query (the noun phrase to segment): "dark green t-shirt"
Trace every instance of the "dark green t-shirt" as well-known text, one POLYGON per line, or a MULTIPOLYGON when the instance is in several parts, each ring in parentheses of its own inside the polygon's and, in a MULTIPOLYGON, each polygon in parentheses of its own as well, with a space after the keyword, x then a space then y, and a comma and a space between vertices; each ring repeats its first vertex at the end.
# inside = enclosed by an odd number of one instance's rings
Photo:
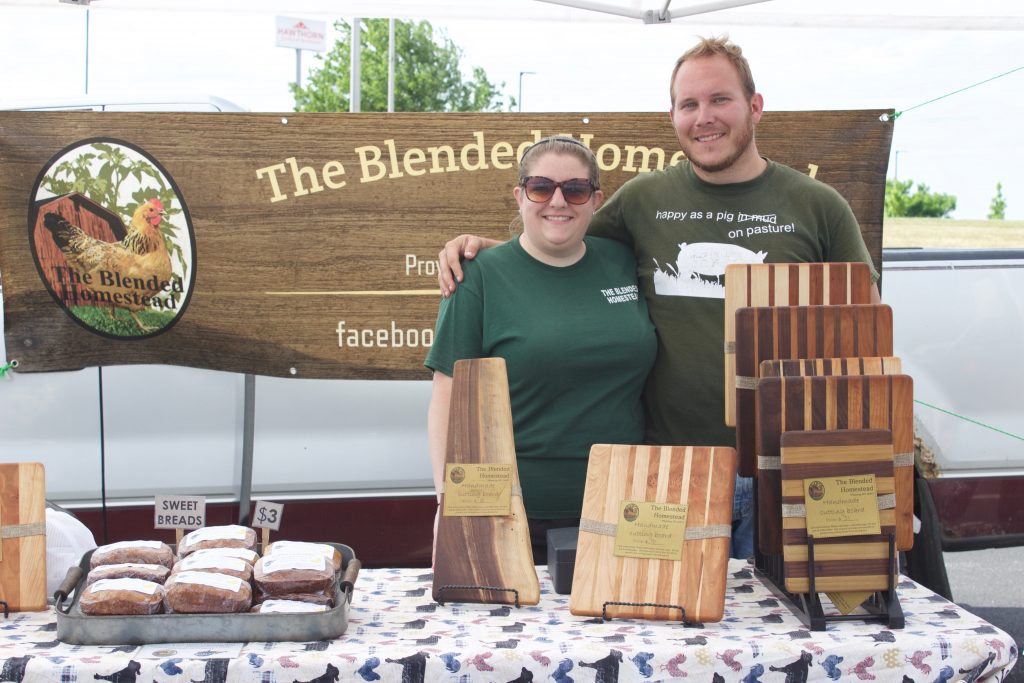
POLYGON ((637 284, 635 263, 629 249, 617 242, 587 236, 583 259, 568 267, 551 267, 527 255, 517 238, 480 253, 476 259, 464 263, 465 277, 452 297, 441 302, 433 343, 424 365, 451 376, 455 361, 466 358, 503 357, 507 366, 519 474, 527 516, 548 519, 580 516, 589 450, 593 443, 641 443, 645 427, 641 394, 655 354, 654 328, 637 284))
POLYGON ((687 161, 662 171, 642 174, 627 182, 593 217, 589 233, 619 240, 634 250, 639 279, 658 333, 658 356, 644 393, 648 419, 646 437, 650 443, 672 445, 735 445, 735 431, 724 423, 724 269, 729 263, 766 263, 852 261, 872 263, 855 218, 846 201, 832 188, 786 166, 769 161, 767 169, 755 180, 718 186, 699 179, 687 161))

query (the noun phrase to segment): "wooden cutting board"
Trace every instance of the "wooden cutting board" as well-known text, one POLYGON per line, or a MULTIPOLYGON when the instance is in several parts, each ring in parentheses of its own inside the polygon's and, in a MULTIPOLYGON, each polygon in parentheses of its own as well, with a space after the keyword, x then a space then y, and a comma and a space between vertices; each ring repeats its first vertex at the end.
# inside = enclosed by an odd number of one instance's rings
POLYGON ((763 554, 778 555, 782 550, 780 441, 782 432, 809 430, 881 429, 892 432, 894 460, 896 507, 895 517, 897 549, 908 550, 913 546, 913 471, 914 464, 913 391, 912 379, 907 375, 865 376, 789 377, 764 377, 759 380, 757 392, 758 433, 757 472, 758 528, 759 548, 763 554))
POLYGON ((717 447, 594 445, 590 453, 569 610, 576 615, 676 620, 683 619, 682 606, 687 621, 714 622, 722 619, 730 540, 736 456, 733 448, 717 447), (687 505, 686 537, 678 560, 621 557, 614 555, 616 525, 628 523, 620 519, 625 501, 687 505), (640 607, 644 603, 674 607, 640 607), (633 603, 624 605, 606 603, 633 603))
POLYGON ((809 593, 809 559, 804 480, 831 477, 874 475, 877 493, 880 533, 840 537, 815 539, 814 546, 815 590, 822 592, 866 591, 887 590, 892 569, 888 540, 895 531, 895 483, 893 469, 892 433, 886 430, 823 430, 819 431, 786 431, 781 436, 783 570, 786 590, 792 593, 809 593))
POLYGON ((755 456, 756 444, 755 392, 760 363, 764 360, 891 356, 893 352, 891 307, 883 304, 857 304, 859 305, 747 307, 736 310, 736 446, 739 457, 739 471, 742 476, 752 476, 756 469, 755 456))
POLYGON ((3 533, 0 545, 0 600, 7 601, 10 611, 38 611, 46 608, 46 554, 45 477, 44 466, 40 463, 23 463, 0 464, 0 527, 3 533))
MULTIPOLYGON (((432 594, 440 603, 448 601, 515 604, 517 590, 519 604, 537 604, 539 600, 539 583, 533 559, 527 520, 522 498, 517 468, 507 376, 504 358, 457 360, 454 369, 447 446, 446 462, 464 464, 503 464, 512 466, 511 514, 504 516, 440 516, 438 523, 432 594), (451 589, 446 586, 482 586, 497 590, 451 589)), ((445 495, 442 491, 442 510, 445 495)))
POLYGON ((871 274, 867 263, 831 263, 745 264, 733 264, 725 267, 725 312, 724 325, 725 377, 725 421, 728 426, 736 426, 735 380, 736 372, 735 341, 735 311, 742 307, 848 304, 871 304, 871 274))

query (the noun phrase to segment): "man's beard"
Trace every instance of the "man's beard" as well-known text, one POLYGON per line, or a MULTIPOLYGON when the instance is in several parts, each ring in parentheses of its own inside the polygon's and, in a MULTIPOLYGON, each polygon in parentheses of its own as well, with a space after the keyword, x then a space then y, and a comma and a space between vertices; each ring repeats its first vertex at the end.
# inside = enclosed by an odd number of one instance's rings
POLYGON ((704 162, 691 155, 684 149, 691 164, 697 168, 707 173, 716 173, 727 169, 737 162, 751 145, 754 137, 754 126, 752 117, 748 116, 746 120, 746 125, 737 139, 732 153, 720 161, 712 163, 704 162))

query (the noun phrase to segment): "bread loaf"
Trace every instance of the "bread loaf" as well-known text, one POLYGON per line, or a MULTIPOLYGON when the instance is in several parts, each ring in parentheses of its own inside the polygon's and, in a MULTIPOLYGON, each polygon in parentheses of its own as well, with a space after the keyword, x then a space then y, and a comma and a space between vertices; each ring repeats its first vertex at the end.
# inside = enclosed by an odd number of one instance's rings
POLYGON ((292 593, 282 594, 275 596, 268 596, 260 590, 255 598, 257 604, 272 600, 284 600, 306 602, 311 604, 322 605, 331 610, 335 605, 334 598, 334 591, 333 585, 324 592, 320 593, 292 593))
POLYGON ((241 559, 251 566, 253 566, 259 558, 259 554, 255 551, 244 548, 202 548, 189 554, 189 557, 207 556, 226 557, 241 559))
POLYGON ((79 607, 84 615, 147 615, 159 613, 162 609, 164 597, 164 587, 155 582, 132 578, 120 578, 118 579, 101 579, 85 587, 79 600, 79 607))
POLYGON ((170 546, 160 541, 124 541, 100 546, 93 551, 90 560, 90 569, 101 565, 127 563, 150 564, 160 564, 169 568, 173 566, 175 558, 170 546))
POLYGON ((170 575, 165 586, 165 604, 168 612, 189 613, 231 613, 248 611, 252 603, 252 589, 248 583, 236 577, 211 572, 197 571, 183 571, 170 575))
POLYGON ((90 570, 86 578, 86 585, 105 579, 131 578, 151 581, 160 584, 164 583, 170 572, 166 566, 158 564, 120 563, 118 564, 101 565, 90 570))
POLYGON ((336 573, 340 572, 343 558, 341 552, 336 548, 328 544, 296 541, 287 541, 283 540, 270 543, 264 551, 264 555, 287 554, 320 553, 329 559, 336 573))
POLYGON ((255 551, 257 540, 256 532, 250 528, 237 525, 225 525, 200 528, 184 536, 178 547, 179 556, 184 557, 197 550, 207 548, 242 548, 255 551))
POLYGON ((298 593, 323 593, 333 584, 335 576, 333 565, 322 553, 287 554, 279 553, 261 557, 254 568, 254 581, 267 596, 275 596, 298 593))
POLYGON ((251 582, 253 573, 253 567, 240 558, 223 556, 214 554, 194 553, 176 562, 173 573, 184 571, 202 571, 219 573, 238 578, 246 582, 251 582))

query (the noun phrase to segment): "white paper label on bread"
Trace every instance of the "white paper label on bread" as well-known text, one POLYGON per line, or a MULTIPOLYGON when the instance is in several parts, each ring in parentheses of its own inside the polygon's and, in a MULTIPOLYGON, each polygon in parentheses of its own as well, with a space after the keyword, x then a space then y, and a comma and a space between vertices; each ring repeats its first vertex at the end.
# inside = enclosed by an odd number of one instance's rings
POLYGON ((127 578, 119 578, 115 579, 102 579, 95 582, 89 586, 86 590, 92 593, 121 590, 141 593, 149 595, 155 594, 160 588, 159 584, 141 579, 127 578))
POLYGON ((324 612, 328 610, 326 606, 294 600, 267 600, 260 606, 260 613, 303 613, 324 612))
POLYGON ((182 583, 197 584, 230 591, 236 593, 240 592, 242 587, 243 581, 239 578, 228 575, 208 572, 190 571, 184 571, 176 574, 174 578, 175 583, 182 583))
POLYGON ((243 548, 203 548, 195 551, 189 558, 208 557, 228 557, 240 559, 250 564, 254 564, 259 559, 259 555, 254 551, 243 548))
POLYGON ((117 550, 137 548, 160 549, 164 544, 159 541, 122 541, 101 546, 94 551, 94 555, 103 554, 117 550))
POLYGON ((195 530, 186 535, 183 540, 183 545, 189 545, 203 541, 216 540, 245 540, 250 530, 246 527, 235 525, 224 525, 226 526, 207 527, 195 530))
POLYGON ((297 541, 291 541, 283 540, 272 543, 268 550, 268 554, 276 554, 317 553, 323 554, 328 560, 333 558, 335 551, 333 547, 325 544, 297 541))
POLYGON ((327 570, 327 558, 318 554, 301 554, 275 553, 271 556, 263 556, 262 561, 262 570, 264 574, 270 574, 278 571, 293 570, 313 570, 322 572, 327 570))
POLYGON ((248 568, 247 562, 239 558, 215 555, 197 555, 193 554, 181 561, 180 566, 180 570, 209 569, 226 569, 237 572, 246 572, 248 568))

